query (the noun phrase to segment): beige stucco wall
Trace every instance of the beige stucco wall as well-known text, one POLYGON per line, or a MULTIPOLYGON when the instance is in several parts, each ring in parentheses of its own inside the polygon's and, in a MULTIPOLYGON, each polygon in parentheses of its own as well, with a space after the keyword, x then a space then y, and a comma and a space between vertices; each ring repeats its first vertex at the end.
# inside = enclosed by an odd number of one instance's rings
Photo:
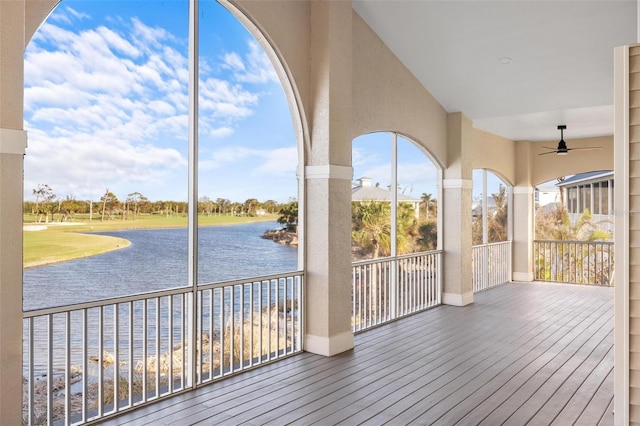
POLYGON ((25 47, 46 18, 62 0, 29 0, 26 2, 25 13, 25 27, 24 31, 25 39, 25 47))
POLYGON ((473 128, 473 169, 487 169, 497 174, 509 184, 513 185, 515 181, 515 143, 509 139, 493 134, 489 132, 473 128))
POLYGON ((531 162, 532 172, 531 177, 533 185, 537 185, 544 182, 563 176, 567 176, 580 173, 599 170, 613 170, 613 136, 607 136, 604 137, 576 139, 564 138, 569 148, 590 147, 602 147, 601 150, 570 151, 567 155, 560 156, 555 154, 539 155, 540 153, 549 152, 541 147, 556 147, 558 142, 556 139, 548 142, 541 142, 531 143, 531 162))
POLYGON ((354 11, 353 16, 353 65, 352 138, 375 131, 396 131, 406 136, 427 150, 440 166, 447 166, 447 113, 433 97, 419 82, 360 17, 354 11))

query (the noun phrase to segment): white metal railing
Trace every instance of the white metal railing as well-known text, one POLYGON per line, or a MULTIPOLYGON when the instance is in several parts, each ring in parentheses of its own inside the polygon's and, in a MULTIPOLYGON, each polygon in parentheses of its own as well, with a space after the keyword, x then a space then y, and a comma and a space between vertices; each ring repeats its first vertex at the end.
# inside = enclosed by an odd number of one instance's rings
POLYGON ((511 281, 512 259, 511 241, 501 242, 477 245, 472 248, 472 270, 473 292, 479 292, 511 281))
POLYGON ((614 243, 602 241, 577 241, 555 240, 534 240, 535 280, 583 284, 589 284, 609 286, 613 285, 614 257, 614 243))
POLYGON ((355 333, 437 305, 441 303, 441 269, 442 251, 430 251, 388 258, 360 261, 352 263, 352 326, 355 333))
POLYGON ((302 323, 303 271, 238 281, 198 286, 196 294, 196 333, 190 332, 194 295, 192 288, 182 288, 61 307, 25 312, 23 316, 23 368, 25 374, 23 396, 23 423, 31 425, 46 424, 79 424, 100 419, 146 403, 297 352, 302 351, 302 323), (195 356, 190 355, 191 348, 196 348, 195 356), (194 369, 196 383, 191 382, 194 369))

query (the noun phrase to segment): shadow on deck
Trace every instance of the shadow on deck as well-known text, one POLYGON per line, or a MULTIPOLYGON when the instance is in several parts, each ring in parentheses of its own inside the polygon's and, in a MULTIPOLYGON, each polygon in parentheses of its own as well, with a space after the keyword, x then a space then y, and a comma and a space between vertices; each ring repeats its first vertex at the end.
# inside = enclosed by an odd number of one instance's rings
POLYGON ((330 358, 304 353, 144 407, 111 420, 106 424, 167 424, 186 425, 198 423, 209 425, 320 424, 442 424, 534 424, 613 424, 613 288, 540 283, 526 284, 512 283, 475 295, 475 304, 465 307, 442 306, 356 335, 356 349, 330 358))

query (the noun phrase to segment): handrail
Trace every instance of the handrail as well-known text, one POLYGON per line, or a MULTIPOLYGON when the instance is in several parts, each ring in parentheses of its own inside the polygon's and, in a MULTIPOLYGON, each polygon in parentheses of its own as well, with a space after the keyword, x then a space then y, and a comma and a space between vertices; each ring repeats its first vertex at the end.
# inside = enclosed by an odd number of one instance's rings
POLYGON ((395 259, 412 258, 421 255, 438 254, 442 254, 444 250, 430 250, 426 251, 404 254, 402 254, 395 257, 391 256, 384 257, 380 257, 373 259, 368 259, 360 260, 352 262, 352 266, 357 266, 369 264, 372 264, 395 259))
POLYGON ((497 242, 477 245, 472 247, 472 286, 474 292, 486 290, 511 281, 511 273, 512 255, 511 251, 512 241, 497 242))
POLYGON ((442 276, 441 272, 442 250, 431 251, 408 254, 395 257, 389 257, 352 262, 352 328, 354 332, 359 332, 432 307, 441 303, 442 276))
POLYGON ((196 387, 262 364, 302 351, 304 308, 304 271, 284 273, 201 285, 196 288, 196 297, 192 297, 193 287, 183 287, 58 307, 23 312, 23 362, 26 377, 23 416, 26 424, 80 424, 104 419, 147 403, 192 388, 190 374, 195 371, 196 387), (195 329, 189 323, 191 312, 196 312, 195 329))
POLYGON ((567 283, 601 285, 612 286, 614 277, 614 243, 610 241, 547 240, 546 240, 534 240, 533 245, 534 267, 534 278, 539 281, 562 282, 567 283))
MULTIPOLYGON (((93 301, 47 308, 42 308, 23 311, 23 319, 37 316, 62 313, 74 310, 86 309, 117 304, 125 303, 142 299, 175 295, 191 292, 191 287, 176 287, 170 289, 136 293, 131 295, 117 297, 93 301)), ((198 284, 198 290, 203 290, 247 283, 252 282, 256 282, 282 278, 293 275, 298 275, 303 274, 303 271, 292 271, 292 272, 253 277, 213 283, 203 284, 198 284)))
POLYGON ((596 241, 574 240, 539 240, 537 239, 532 241, 535 243, 573 243, 588 244, 609 245, 613 245, 616 244, 612 241, 599 241, 601 240, 596 241))

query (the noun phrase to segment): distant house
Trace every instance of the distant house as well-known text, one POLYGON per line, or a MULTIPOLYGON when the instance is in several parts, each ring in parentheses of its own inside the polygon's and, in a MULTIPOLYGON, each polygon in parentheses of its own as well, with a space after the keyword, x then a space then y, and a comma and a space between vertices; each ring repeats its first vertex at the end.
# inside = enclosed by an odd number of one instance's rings
POLYGON ((575 175, 564 180, 556 185, 561 191, 564 203, 569 214, 572 223, 576 223, 587 208, 591 212, 593 221, 601 223, 601 228, 609 230, 613 230, 614 213, 613 215, 614 191, 614 175, 613 171, 594 171, 575 175))
MULTIPOLYGON (((474 199, 472 202, 472 216, 474 220, 482 217, 483 208, 482 199, 474 199)), ((496 203, 493 197, 487 197, 487 213, 489 217, 492 216, 496 209, 496 203)))
MULTIPOLYGON (((352 201, 366 201, 391 202, 391 198, 392 194, 390 189, 380 187, 379 184, 373 185, 372 183, 372 179, 367 177, 358 178, 358 183, 352 185, 352 201)), ((416 219, 419 219, 419 212, 420 200, 407 196, 401 193, 397 193, 397 202, 410 203, 414 210, 416 219)))
POLYGON ((548 184, 545 186, 539 186, 535 188, 534 199, 537 206, 538 207, 545 209, 550 206, 554 207, 559 204, 561 204, 561 200, 560 189, 555 185, 551 186, 548 184))

